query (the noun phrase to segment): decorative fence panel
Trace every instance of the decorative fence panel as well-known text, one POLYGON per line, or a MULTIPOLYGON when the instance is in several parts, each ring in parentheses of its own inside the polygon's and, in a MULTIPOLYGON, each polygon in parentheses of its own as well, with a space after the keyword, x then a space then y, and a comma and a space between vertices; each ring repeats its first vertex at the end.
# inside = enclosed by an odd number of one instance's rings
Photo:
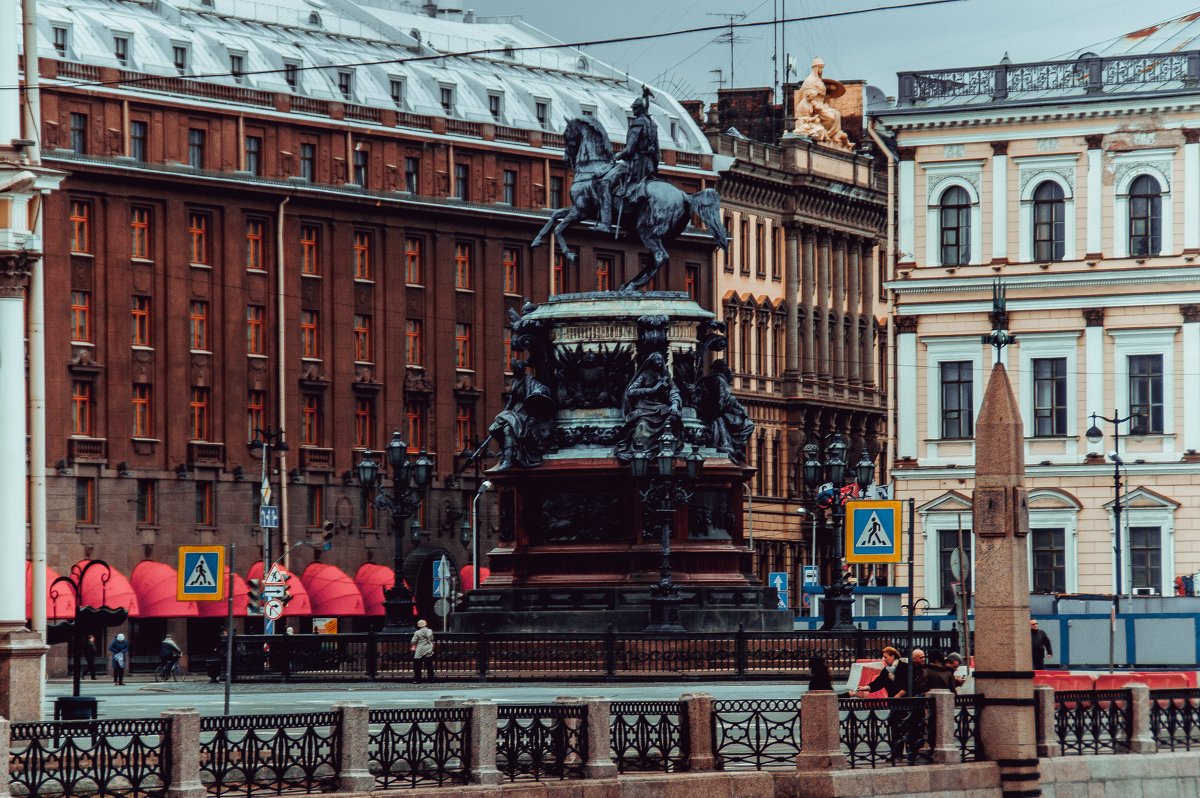
POLYGON ((717 769, 725 770, 746 769, 762 770, 771 767, 795 767, 796 755, 801 751, 801 703, 799 699, 780 699, 776 700, 713 700, 712 705, 712 722, 713 750, 717 769))
POLYGON ((1192 689, 1167 689, 1151 690, 1150 719, 1151 733, 1157 744, 1158 750, 1185 750, 1200 749, 1200 690, 1192 689))
POLYGON ((684 720, 684 706, 682 702, 659 701, 619 701, 610 703, 610 732, 613 757, 619 772, 650 771, 678 771, 685 767, 690 748, 684 720))
POLYGON ((908 698, 839 698, 840 726, 840 738, 850 768, 868 766, 873 768, 881 765, 924 764, 932 762, 932 751, 925 745, 933 741, 934 707, 932 699, 921 697, 908 698))
POLYGON ((468 780, 469 753, 472 743, 470 736, 470 710, 465 708, 371 709, 369 713, 370 730, 369 753, 370 769, 375 778, 377 788, 414 787, 425 785, 443 786, 454 783, 465 784, 468 780))
POLYGON ((498 707, 496 767, 508 781, 583 778, 587 754, 586 709, 583 705, 562 704, 558 705, 502 705, 498 707))
POLYGON ((340 712, 321 712, 262 716, 225 716, 201 718, 200 753, 201 781, 213 796, 232 794, 251 796, 256 793, 325 792, 334 789, 340 755, 340 712))
POLYGON ((166 795, 169 769, 167 740, 172 726, 169 719, 141 719, 21 723, 12 723, 9 762, 10 791, 13 795, 112 796, 119 798, 159 798, 166 795))
POLYGON ((983 703, 982 696, 974 694, 955 695, 954 705, 955 709, 955 738, 959 745, 962 761, 979 761, 978 736, 978 717, 979 709, 983 703))
POLYGON ((1063 755, 1094 753, 1124 753, 1129 751, 1132 717, 1130 709, 1131 695, 1130 690, 1055 691, 1055 724, 1063 755))

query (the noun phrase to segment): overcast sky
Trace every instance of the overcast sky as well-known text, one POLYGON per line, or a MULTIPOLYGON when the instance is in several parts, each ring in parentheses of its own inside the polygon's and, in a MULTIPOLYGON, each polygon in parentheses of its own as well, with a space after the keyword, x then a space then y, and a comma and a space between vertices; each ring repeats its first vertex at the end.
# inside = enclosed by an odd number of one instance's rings
MULTIPOLYGON (((863 79, 894 96, 897 71, 996 64, 1007 51, 1013 62, 1046 60, 1199 9, 1200 0, 962 0, 945 5, 872 12, 842 18, 789 23, 783 28, 784 43, 802 80, 815 54, 825 59, 825 76, 842 80, 863 79)), ((797 17, 901 3, 905 0, 533 0, 461 0, 461 6, 482 15, 520 15, 530 24, 559 39, 570 42, 635 34, 664 32, 723 23, 728 13, 745 13, 745 22, 797 17)), ((729 44, 713 43, 714 33, 705 33, 588 48, 592 56, 673 91, 679 99, 715 99, 717 75, 711 71, 719 69, 728 87, 731 68, 729 44)), ((763 26, 736 31, 732 65, 734 85, 741 87, 775 85, 776 26, 763 26)), ((443 7, 453 0, 438 0, 443 7)))

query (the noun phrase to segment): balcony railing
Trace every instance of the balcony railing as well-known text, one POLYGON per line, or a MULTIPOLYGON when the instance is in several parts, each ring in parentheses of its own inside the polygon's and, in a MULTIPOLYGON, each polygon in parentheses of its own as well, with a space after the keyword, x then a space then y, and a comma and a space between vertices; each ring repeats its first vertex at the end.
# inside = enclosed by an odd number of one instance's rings
POLYGON ((300 448, 301 456, 301 466, 304 469, 323 470, 334 470, 334 453, 332 449, 317 448, 305 446, 300 448))
POLYGON ((189 442, 189 460, 192 464, 211 465, 222 465, 224 461, 224 443, 189 442))
POLYGON ((100 438, 69 438, 68 447, 69 458, 74 461, 102 461, 106 459, 106 439, 100 438))

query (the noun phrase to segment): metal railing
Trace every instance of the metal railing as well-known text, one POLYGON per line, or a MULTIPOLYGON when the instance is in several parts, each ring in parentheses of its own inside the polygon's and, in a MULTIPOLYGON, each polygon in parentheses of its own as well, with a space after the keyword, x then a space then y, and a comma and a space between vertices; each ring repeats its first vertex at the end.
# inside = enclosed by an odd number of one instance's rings
POLYGON ((979 710, 983 703, 983 697, 976 694, 955 695, 954 705, 955 718, 954 722, 955 738, 958 743, 962 761, 979 761, 978 732, 978 722, 979 710))
POLYGON ((1131 690, 1082 690, 1078 691, 1055 691, 1055 726, 1063 755, 1075 755, 1087 753, 1128 753, 1132 729, 1131 690))
POLYGON ((840 739, 850 768, 924 763, 932 763, 932 750, 925 745, 933 743, 934 705, 932 699, 924 697, 907 698, 840 698, 838 705, 840 717, 840 739))
POLYGON ((796 756, 801 751, 801 701, 797 699, 779 699, 775 700, 713 700, 711 722, 716 768, 720 770, 751 769, 761 770, 772 767, 795 767, 796 756))
POLYGON ((170 770, 167 740, 172 726, 167 719, 12 723, 8 770, 11 792, 16 795, 75 795, 96 794, 126 798, 159 798, 166 795, 170 770))
POLYGON ((690 752, 689 741, 687 737, 683 703, 679 701, 615 701, 610 704, 610 737, 613 757, 619 772, 676 771, 684 769, 690 752))
POLYGON ((309 793, 330 791, 338 772, 341 714, 337 711, 259 716, 232 716, 204 717, 200 719, 200 735, 201 781, 212 796, 294 792, 309 793))
POLYGON ((370 769, 378 789, 432 785, 465 784, 468 780, 469 753, 472 742, 470 736, 470 710, 463 708, 409 708, 369 710, 370 735, 369 742, 370 769))
POLYGON ((1200 749, 1200 690, 1193 688, 1186 689, 1162 689, 1150 691, 1150 722, 1151 734, 1155 741, 1159 750, 1185 750, 1200 749))
POLYGON ((563 704, 559 705, 501 705, 497 712, 496 766, 504 778, 510 781, 583 778, 587 755, 586 706, 563 704))

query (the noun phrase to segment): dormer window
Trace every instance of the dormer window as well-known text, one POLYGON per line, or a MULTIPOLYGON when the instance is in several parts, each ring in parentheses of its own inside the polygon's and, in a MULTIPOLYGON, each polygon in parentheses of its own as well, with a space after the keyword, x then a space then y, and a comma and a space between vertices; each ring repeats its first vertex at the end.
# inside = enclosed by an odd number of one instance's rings
POLYGON ((338 72, 337 81, 338 85, 338 89, 343 98, 347 100, 352 99, 353 91, 353 72, 343 70, 338 72))
POLYGON ((577 63, 577 67, 578 71, 583 72, 587 72, 589 68, 589 62, 587 58, 583 56, 579 56, 577 63))
POLYGON ((540 127, 546 128, 548 122, 549 110, 549 105, 548 101, 540 100, 535 102, 535 113, 536 119, 540 127))
POLYGON ((240 54, 230 54, 229 58, 230 72, 236 82, 240 83, 243 81, 244 69, 244 55, 240 54))
POLYGON ((308 20, 308 24, 317 27, 321 26, 321 20, 320 15, 314 11, 309 13, 308 20))
POLYGON ((172 46, 173 58, 173 62, 175 67, 180 74, 186 73, 188 66, 188 51, 186 45, 175 44, 172 46))
POLYGON ((495 94, 488 94, 488 101, 489 111, 493 119, 499 121, 501 117, 502 109, 502 99, 501 95, 495 94))
POLYGON ((399 79, 390 79, 389 84, 391 98, 394 104, 399 107, 403 104, 403 81, 399 79))
POLYGON ((678 141, 678 123, 676 119, 671 119, 669 125, 669 134, 672 141, 678 141))
POLYGON ((114 36, 114 55, 119 64, 127 67, 129 58, 129 39, 125 36, 114 36))
POLYGON ((440 103, 444 112, 448 113, 452 113, 454 106, 454 90, 453 86, 440 86, 440 103))
POLYGON ((284 62, 284 78, 285 82, 291 89, 295 90, 298 85, 299 64, 292 62, 284 62))
POLYGON ((581 115, 587 118, 591 118, 595 116, 596 108, 593 106, 581 106, 581 115))
POLYGON ((52 27, 54 47, 59 56, 66 56, 68 47, 68 29, 65 27, 56 26, 52 27))

